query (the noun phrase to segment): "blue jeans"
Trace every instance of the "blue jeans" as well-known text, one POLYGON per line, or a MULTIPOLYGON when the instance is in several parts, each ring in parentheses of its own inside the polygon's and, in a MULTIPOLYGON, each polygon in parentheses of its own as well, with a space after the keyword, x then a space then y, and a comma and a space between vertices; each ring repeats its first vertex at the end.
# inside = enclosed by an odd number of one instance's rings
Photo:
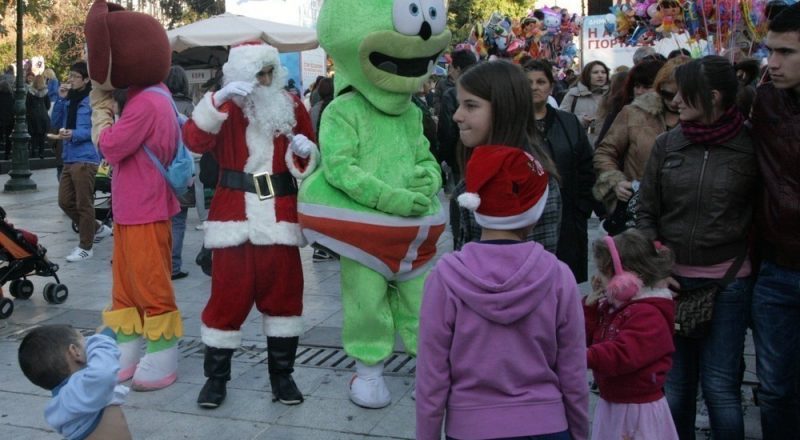
POLYGON ((176 274, 181 271, 182 263, 182 253, 183 243, 186 227, 186 222, 188 211, 188 207, 181 207, 181 210, 171 218, 172 232, 172 275, 176 274))
POLYGON ((788 269, 765 260, 762 264, 754 290, 752 311, 757 365, 757 373, 760 384, 758 395, 763 436, 763 440, 784 439, 800 439, 800 355, 800 272, 788 269))
MULTIPOLYGON (((751 277, 737 279, 726 287, 716 298, 710 332, 707 336, 697 340, 676 335, 674 339, 676 351, 673 355, 673 365, 667 376, 665 391, 677 432, 681 440, 694 440, 697 390, 699 380, 702 387, 702 393, 708 409, 712 434, 715 439, 744 440, 744 426, 741 399, 741 377, 740 372, 746 331, 750 312, 753 281, 751 277)), ((683 288, 691 288, 706 284, 709 280, 675 277, 683 288)))
MULTIPOLYGON (((506 438, 490 439, 493 440, 571 440, 571 436, 570 436, 568 431, 562 431, 564 432, 557 433, 529 436, 506 438)), ((447 440, 458 440, 451 437, 447 436, 446 437, 447 440)))

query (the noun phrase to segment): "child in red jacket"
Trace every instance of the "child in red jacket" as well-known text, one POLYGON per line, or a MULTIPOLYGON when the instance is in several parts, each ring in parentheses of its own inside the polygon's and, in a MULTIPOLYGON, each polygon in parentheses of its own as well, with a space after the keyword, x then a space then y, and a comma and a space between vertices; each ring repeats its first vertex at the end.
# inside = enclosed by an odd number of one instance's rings
POLYGON ((659 249, 636 230, 629 230, 612 238, 608 236, 594 244, 594 257, 599 273, 593 280, 594 293, 588 296, 584 302, 587 342, 587 361, 599 387, 600 397, 594 415, 592 439, 621 439, 678 440, 677 435, 663 389, 674 348, 672 336, 674 323, 674 306, 671 293, 666 287, 665 279, 669 276, 673 260, 671 252, 665 248, 659 249))

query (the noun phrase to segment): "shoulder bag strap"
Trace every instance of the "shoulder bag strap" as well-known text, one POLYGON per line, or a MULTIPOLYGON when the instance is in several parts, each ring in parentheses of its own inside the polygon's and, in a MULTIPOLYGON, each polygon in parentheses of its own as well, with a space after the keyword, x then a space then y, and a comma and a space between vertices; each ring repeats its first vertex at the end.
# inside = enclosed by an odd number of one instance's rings
POLYGON ((737 274, 741 268, 748 253, 748 243, 745 239, 744 249, 732 264, 726 272, 722 280, 719 281, 720 286, 724 288, 726 286, 732 282, 737 274))

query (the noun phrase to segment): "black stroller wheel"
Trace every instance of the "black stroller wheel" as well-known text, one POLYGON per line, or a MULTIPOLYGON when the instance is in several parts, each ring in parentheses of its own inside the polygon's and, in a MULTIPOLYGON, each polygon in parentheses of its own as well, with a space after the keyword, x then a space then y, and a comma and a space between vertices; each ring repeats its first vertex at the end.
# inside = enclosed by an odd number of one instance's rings
POLYGON ((66 301, 68 294, 68 290, 67 286, 63 284, 51 283, 47 283, 44 288, 43 295, 45 299, 48 303, 55 304, 60 304, 66 301))
POLYGON ((25 299, 29 299, 33 293, 34 289, 33 283, 29 280, 21 280, 13 280, 10 285, 10 293, 14 298, 25 299))
POLYGON ((71 225, 72 230, 76 233, 79 233, 78 225, 74 222, 72 222, 71 225))
POLYGON ((11 316, 13 312, 14 306, 13 301, 7 298, 0 298, 0 319, 5 319, 11 316))

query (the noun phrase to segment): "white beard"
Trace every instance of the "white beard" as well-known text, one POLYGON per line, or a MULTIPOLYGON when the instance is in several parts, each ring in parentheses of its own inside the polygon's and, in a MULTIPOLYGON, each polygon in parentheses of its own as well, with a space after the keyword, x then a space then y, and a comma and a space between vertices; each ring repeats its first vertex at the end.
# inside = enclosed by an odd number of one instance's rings
POLYGON ((250 124, 255 126, 261 133, 269 138, 281 134, 291 134, 296 123, 294 113, 294 104, 285 91, 278 87, 271 87, 256 86, 250 94, 237 103, 242 109, 250 124))

